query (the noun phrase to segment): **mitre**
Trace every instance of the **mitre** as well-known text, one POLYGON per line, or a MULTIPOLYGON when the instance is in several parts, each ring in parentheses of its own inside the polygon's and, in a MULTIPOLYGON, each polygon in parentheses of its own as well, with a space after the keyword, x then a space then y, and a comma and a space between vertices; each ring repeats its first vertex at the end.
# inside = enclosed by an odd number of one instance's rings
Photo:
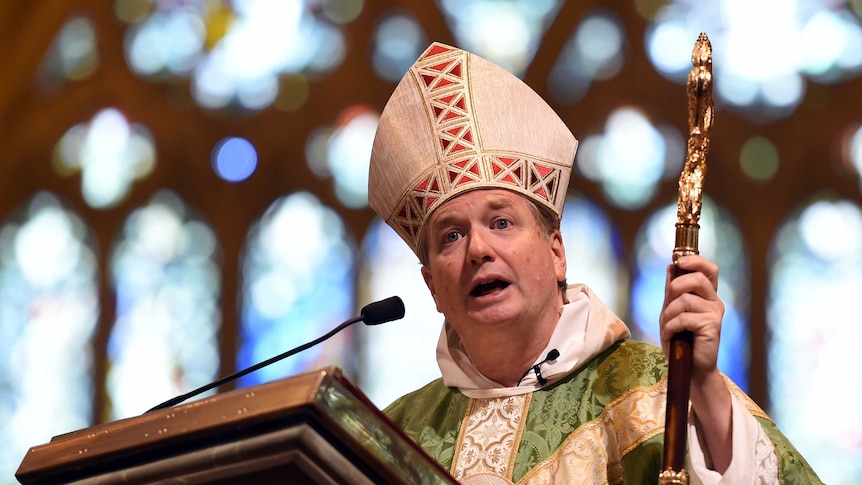
POLYGON ((382 112, 373 145, 369 173, 369 204, 407 243, 418 257, 427 222, 434 211, 448 200, 468 191, 493 188, 514 191, 561 216, 572 166, 578 142, 564 123, 549 105, 525 83, 504 69, 472 53, 440 43, 432 43, 401 79, 382 112))

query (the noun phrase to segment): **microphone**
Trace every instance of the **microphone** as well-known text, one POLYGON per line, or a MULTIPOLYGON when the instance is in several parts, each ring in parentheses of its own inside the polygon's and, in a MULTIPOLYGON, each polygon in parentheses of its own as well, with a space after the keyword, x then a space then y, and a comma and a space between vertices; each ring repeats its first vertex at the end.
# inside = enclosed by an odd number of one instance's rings
POLYGON ((375 302, 371 303, 362 308, 360 312, 361 320, 367 325, 376 325, 403 318, 405 314, 405 308, 402 300, 398 296, 394 296, 375 302))
POLYGON ((541 365, 550 361, 556 360, 560 356, 560 352, 556 349, 551 349, 548 353, 545 358, 545 359, 529 368, 522 376, 518 383, 518 386, 531 370, 535 372, 537 380, 540 385, 544 385, 549 381, 542 376, 540 368, 541 365))
POLYGON ((320 343, 356 322, 362 321, 367 325, 376 325, 403 318, 405 314, 405 308, 402 300, 397 295, 382 300, 370 303, 361 309, 360 316, 351 318, 321 337, 254 365, 193 390, 185 394, 173 398, 149 409, 144 414, 173 406, 202 393, 244 376, 252 372, 300 352, 320 343))

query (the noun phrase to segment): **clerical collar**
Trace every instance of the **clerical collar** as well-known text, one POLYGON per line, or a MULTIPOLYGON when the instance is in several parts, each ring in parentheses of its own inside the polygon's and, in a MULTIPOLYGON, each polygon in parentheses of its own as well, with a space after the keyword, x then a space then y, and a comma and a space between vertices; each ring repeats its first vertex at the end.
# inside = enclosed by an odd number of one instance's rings
POLYGON ((477 370, 468 356, 458 335, 450 324, 445 320, 437 348, 437 360, 446 386, 458 388, 462 393, 472 398, 487 398, 511 396, 525 394, 550 385, 581 366, 615 342, 630 337, 630 332, 623 322, 584 284, 574 284, 567 288, 568 303, 564 305, 560 319, 546 347, 539 355, 534 365, 539 365, 540 375, 529 371, 516 387, 507 387, 490 379, 477 370), (548 356, 554 349, 560 354, 556 359, 547 360, 548 356))

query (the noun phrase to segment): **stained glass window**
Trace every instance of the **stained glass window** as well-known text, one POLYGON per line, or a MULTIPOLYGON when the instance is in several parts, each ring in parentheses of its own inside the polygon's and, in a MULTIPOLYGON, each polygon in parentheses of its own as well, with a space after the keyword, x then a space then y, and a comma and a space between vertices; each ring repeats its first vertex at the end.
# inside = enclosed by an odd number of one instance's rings
POLYGON ((221 322, 218 301, 220 294, 220 279, 218 263, 218 244, 210 227, 172 192, 163 191, 156 194, 147 205, 134 211, 127 219, 121 235, 112 252, 110 273, 116 295, 116 320, 108 342, 109 371, 107 378, 107 389, 111 404, 111 418, 116 419, 142 413, 158 403, 208 383, 214 379, 219 368, 218 332, 221 322))
MULTIPOLYGON (((239 370, 280 354, 323 335, 354 315, 354 244, 339 216, 310 193, 300 192, 275 201, 249 232, 243 257, 241 341, 236 363, 239 370)), ((250 374, 240 379, 240 385, 247 386, 293 375, 305 370, 330 365, 338 365, 351 375, 355 365, 351 341, 352 327, 321 344, 250 374)))
POLYGON ((379 22, 374 33, 372 60, 376 73, 384 79, 394 82, 399 81, 413 63, 430 43, 427 36, 412 16, 404 12, 395 10, 388 12, 379 22))
POLYGON ((505 1, 485 0, 437 0, 446 17, 459 46, 491 61, 518 76, 522 76, 532 60, 546 29, 556 16, 563 2, 559 0, 509 0, 505 1))
POLYGON ((826 483, 855 483, 862 474, 862 415, 862 354, 858 351, 862 336, 862 250, 862 208, 850 201, 822 197, 803 206, 781 226, 772 244, 769 265, 771 289, 767 305, 767 324, 770 332, 767 364, 770 402, 770 415, 826 483))
POLYGON ((68 81, 79 81, 87 78, 93 74, 98 66, 99 60, 98 51, 96 47, 96 37, 92 22, 89 18, 81 16, 74 16, 66 22, 57 34, 49 49, 40 69, 40 79, 42 86, 50 90, 58 89, 68 81))
MULTIPOLYGON (((330 2, 266 0, 211 1, 207 0, 137 2, 133 0, 117 0, 115 11, 120 20, 129 24, 125 41, 125 56, 130 67, 137 75, 156 80, 186 77, 191 79, 192 97, 198 105, 211 109, 234 107, 246 110, 261 110, 279 102, 279 97, 292 95, 282 91, 296 83, 280 84, 280 76, 315 77, 329 72, 341 64, 347 49, 343 25, 353 21, 362 12, 363 0, 349 0, 330 2)), ((297 109, 295 97, 286 103, 293 109, 297 109)))
POLYGON ((628 271, 623 264, 619 235, 607 217, 597 204, 583 197, 567 199, 561 223, 561 231, 567 258, 567 283, 585 283, 594 291, 605 304, 619 315, 624 315, 627 309, 626 290, 628 283, 628 271))
POLYGON ((0 477, 12 477, 27 449, 37 443, 45 443, 53 436, 91 425, 93 384, 92 339, 99 312, 98 291, 98 271, 91 233, 83 220, 52 194, 43 192, 36 195, 19 213, 0 228, 0 356, 0 427, 4 438, 0 443, 0 477))
POLYGON ((715 95, 718 99, 758 119, 776 119, 792 114, 804 98, 807 78, 820 83, 832 83, 857 76, 862 70, 862 21, 848 7, 830 0, 779 0, 704 2, 692 0, 676 0, 666 4, 654 14, 645 42, 650 59, 659 72, 676 81, 684 82, 691 67, 691 52, 693 41, 701 31, 708 33, 714 48, 715 95))
MULTIPOLYGON (((700 222, 699 241, 700 254, 719 265, 718 293, 725 305, 725 312, 722 324, 718 367, 738 385, 747 391, 749 378, 749 290, 750 286, 748 260, 739 229, 731 216, 705 196, 700 222)), ((659 328, 659 317, 664 297, 666 266, 670 263, 675 241, 676 203, 663 208, 653 214, 639 230, 636 240, 633 274, 634 278, 631 289, 632 329, 636 339, 660 345, 659 328)))
POLYGON ((604 193, 610 202, 624 209, 636 209, 646 204, 653 196, 661 180, 678 176, 685 153, 685 144, 679 132, 668 124, 651 122, 640 108, 628 106, 619 108, 608 117, 602 133, 585 137, 582 141, 576 159, 577 170, 585 177, 600 184, 604 193))
MULTIPOLYGON (((328 343, 246 378, 244 386, 335 363, 349 370, 379 406, 439 375, 433 355, 442 320, 422 280, 415 255, 379 220, 364 235, 359 267, 350 233, 365 225, 368 154, 379 114, 380 86, 361 94, 306 142, 307 167, 321 178, 330 178, 339 209, 326 208, 313 194, 299 193, 277 200, 249 230, 242 258, 241 295, 220 295, 219 245, 209 225, 177 195, 162 191, 117 227, 111 226, 129 212, 128 196, 145 187, 140 181, 162 166, 152 132, 119 108, 93 109, 86 96, 101 96, 110 82, 132 73, 140 79, 109 95, 126 108, 160 114, 194 103, 206 110, 328 112, 325 76, 362 74, 395 83, 428 43, 428 34, 442 35, 520 75, 541 74, 554 63, 549 78, 535 80, 559 105, 575 105, 599 87, 616 93, 626 60, 645 54, 659 76, 682 84, 691 66, 692 41, 704 29, 715 45, 715 87, 718 104, 762 123, 764 131, 805 104, 817 108, 837 101, 827 86, 856 78, 862 73, 862 1, 778 0, 701 2, 693 0, 637 0, 629 6, 591 9, 556 0, 442 0, 390 9, 362 0, 117 0, 103 3, 124 26, 121 62, 102 37, 110 25, 103 13, 80 16, 75 8, 26 17, 38 27, 58 29, 45 53, 27 52, 15 64, 19 81, 7 93, 30 121, 10 131, 22 135, 28 148, 11 145, 12 166, 36 162, 15 194, 27 194, 26 207, 0 225, 0 476, 10 479, 25 447, 91 423, 93 380, 106 378, 93 368, 91 353, 108 354, 107 408, 96 420, 128 416, 214 378, 219 362, 220 298, 242 298, 236 367, 251 365, 325 333, 366 303, 395 294, 406 300, 405 320, 346 332, 328 343), (39 173, 31 141, 43 140, 35 131, 60 133, 42 109, 57 102, 56 123, 83 115, 54 147, 53 172, 39 173), (100 309, 97 290, 105 280, 116 295, 116 322, 107 321, 108 348, 90 348, 100 309), (30 199, 32 187, 79 184, 82 203, 98 210, 87 221, 56 196, 43 192, 30 199), (549 27, 563 27, 546 46, 560 53, 531 66, 549 27), (163 92, 165 107, 122 102, 131 93, 155 100, 163 92), (109 243, 115 234, 114 246, 96 248, 90 225, 109 243), (581 19, 557 18, 562 8, 581 19), (362 343, 357 362, 352 344, 362 343), (27 95, 30 78, 38 89, 27 95)), ((862 472, 858 408, 862 407, 862 364, 853 345, 859 342, 861 221, 859 203, 823 196, 798 207, 776 234, 769 261, 768 342, 770 413, 828 482, 853 482, 862 472), (823 395, 839 420, 821 421, 823 395)), ((614 227, 595 202, 578 197, 568 201, 562 228, 569 264, 568 281, 588 283, 618 314, 630 314, 635 337, 656 342, 665 267, 671 257, 674 207, 661 208, 640 228, 632 255, 622 253, 614 227)), ((587 192, 606 198, 613 220, 622 221, 655 202, 658 184, 677 176, 685 147, 682 135, 653 116, 664 108, 649 104, 611 106, 600 134, 583 133, 576 168, 591 184, 587 192)), ((748 380, 748 255, 731 215, 707 200, 701 231, 701 251, 721 265, 720 293, 727 306, 718 366, 745 388, 748 380)), ((738 168, 749 184, 787 184, 786 170, 798 168, 781 140, 759 135, 738 142, 738 168)), ((223 181, 257 184, 257 153, 227 137, 213 146, 194 147, 199 161, 211 154, 212 168, 223 181)), ((862 174, 862 127, 849 121, 834 144, 841 151, 840 174, 862 174)), ((567 108, 568 121, 591 127, 602 121, 567 108)), ((204 121, 209 128, 238 120, 226 112, 204 121)), ((158 184, 178 185, 170 169, 158 184)), ((255 139, 262 157, 272 140, 255 139)), ((45 48, 50 31, 32 39, 45 48)), ((238 229, 230 221, 218 229, 238 229)))
POLYGON ((147 176, 154 169, 156 155, 155 148, 149 130, 141 124, 129 122, 121 112, 111 107, 98 112, 89 123, 81 123, 70 128, 59 141, 54 162, 55 170, 62 175, 69 175, 80 172, 81 192, 85 201, 92 207, 102 209, 110 208, 122 201, 129 191, 133 182, 147 176))
POLYGON ((367 206, 368 171, 374 137, 379 120, 379 113, 364 105, 353 105, 343 110, 335 124, 318 128, 312 133, 306 145, 306 156, 309 166, 317 176, 333 178, 336 194, 340 202, 349 207, 358 208, 367 206))
POLYGON ((362 348, 360 365, 362 389, 376 405, 384 407, 400 396, 416 389, 440 376, 435 351, 442 327, 443 317, 438 311, 420 272, 421 266, 417 257, 397 234, 380 219, 376 219, 368 231, 363 242, 363 262, 360 281, 360 294, 364 300, 374 301, 394 295, 401 297, 405 305, 405 316, 403 320, 391 322, 384 325, 359 329, 362 348))
POLYGON ((549 90, 554 99, 563 103, 572 104, 583 98, 592 83, 609 79, 616 75, 623 66, 627 44, 622 23, 615 13, 602 9, 596 9, 585 16, 567 42, 548 79, 549 90))

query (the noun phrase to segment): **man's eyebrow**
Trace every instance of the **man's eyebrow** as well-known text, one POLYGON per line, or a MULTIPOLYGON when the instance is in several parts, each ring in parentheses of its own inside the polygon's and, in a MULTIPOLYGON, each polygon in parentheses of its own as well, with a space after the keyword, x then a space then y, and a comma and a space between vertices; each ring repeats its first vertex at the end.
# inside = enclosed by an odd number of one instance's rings
POLYGON ((435 220, 431 225, 429 229, 433 231, 441 230, 441 228, 449 225, 459 218, 457 214, 448 214, 443 216, 442 216, 435 220))
POLYGON ((511 200, 507 198, 495 198, 490 201, 490 208, 494 210, 509 209, 514 208, 515 204, 511 200))
MULTIPOLYGON (((442 227, 449 225, 461 218, 462 216, 456 213, 457 214, 449 214, 441 216, 429 226, 429 229, 434 230, 438 230, 442 227)), ((507 209, 511 209, 515 207, 515 204, 509 199, 500 197, 496 197, 489 200, 489 209, 493 211, 507 209)))

